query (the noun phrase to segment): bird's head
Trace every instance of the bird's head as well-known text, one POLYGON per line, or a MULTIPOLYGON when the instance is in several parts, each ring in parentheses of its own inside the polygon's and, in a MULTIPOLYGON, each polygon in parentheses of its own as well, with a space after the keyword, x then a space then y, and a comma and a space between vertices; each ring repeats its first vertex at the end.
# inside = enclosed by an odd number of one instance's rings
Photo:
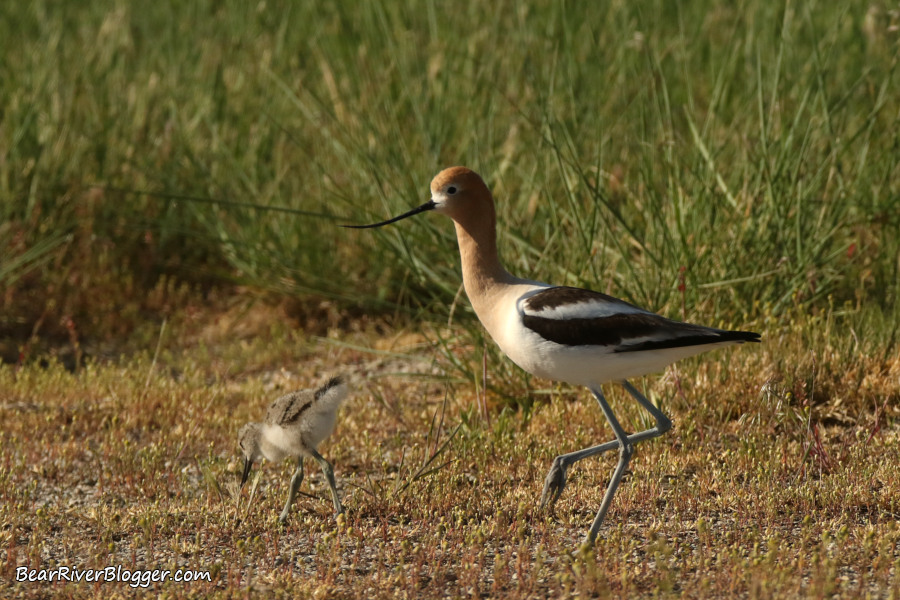
POLYGON ((262 433, 259 423, 248 423, 242 427, 239 433, 238 440, 244 459, 244 464, 241 481, 241 489, 244 486, 249 476, 253 463, 261 458, 260 442, 262 433))

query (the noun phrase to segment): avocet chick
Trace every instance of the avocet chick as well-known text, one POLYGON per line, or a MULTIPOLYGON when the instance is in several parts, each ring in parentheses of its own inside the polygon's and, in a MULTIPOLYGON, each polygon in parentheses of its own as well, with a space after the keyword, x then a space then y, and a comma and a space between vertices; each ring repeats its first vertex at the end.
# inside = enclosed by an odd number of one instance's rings
POLYGON ((291 457, 297 457, 297 468, 292 478, 288 498, 278 521, 283 522, 287 519, 290 507, 304 478, 303 457, 311 457, 319 463, 329 484, 336 514, 342 513, 343 509, 337 492, 332 465, 317 450, 317 446, 333 432, 338 409, 348 394, 348 388, 343 378, 338 376, 332 378, 320 388, 297 391, 280 397, 269 406, 264 423, 249 423, 242 427, 239 433, 239 444, 245 458, 241 484, 241 490, 248 479, 253 463, 263 458, 275 462, 291 457))

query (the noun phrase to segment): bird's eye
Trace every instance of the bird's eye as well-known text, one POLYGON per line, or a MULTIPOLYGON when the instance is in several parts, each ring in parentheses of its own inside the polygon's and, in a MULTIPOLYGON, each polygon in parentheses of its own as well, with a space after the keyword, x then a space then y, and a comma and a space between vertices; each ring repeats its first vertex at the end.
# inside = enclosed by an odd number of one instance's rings
POLYGON ((451 187, 447 188, 447 193, 451 195, 456 193, 457 189, 455 186, 449 186, 451 187))

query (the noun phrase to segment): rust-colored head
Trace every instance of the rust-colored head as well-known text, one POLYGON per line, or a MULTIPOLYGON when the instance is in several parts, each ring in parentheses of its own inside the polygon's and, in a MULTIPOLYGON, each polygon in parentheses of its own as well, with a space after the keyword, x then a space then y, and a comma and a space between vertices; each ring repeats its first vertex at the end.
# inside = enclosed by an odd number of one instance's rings
POLYGON ((344 225, 351 228, 374 228, 393 223, 420 213, 433 210, 450 217, 458 223, 467 220, 481 220, 493 224, 494 211, 492 194, 479 174, 465 167, 457 166, 445 169, 435 176, 431 183, 431 199, 424 204, 408 212, 382 222, 366 225, 344 225))
POLYGON ((431 201, 435 203, 435 211, 449 216, 457 221, 487 211, 493 212, 493 198, 487 186, 479 174, 465 167, 456 166, 446 169, 440 172, 431 182, 431 201))

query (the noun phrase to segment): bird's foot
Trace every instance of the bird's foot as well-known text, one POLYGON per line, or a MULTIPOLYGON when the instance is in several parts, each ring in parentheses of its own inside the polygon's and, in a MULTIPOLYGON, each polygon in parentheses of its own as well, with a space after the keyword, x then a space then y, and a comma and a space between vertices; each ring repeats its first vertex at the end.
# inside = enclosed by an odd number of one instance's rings
POLYGON ((339 511, 336 511, 333 515, 335 526, 338 530, 342 531, 348 529, 348 520, 347 513, 345 513, 342 506, 339 511))
POLYGON ((286 522, 288 517, 288 513, 289 512, 285 511, 280 514, 278 521, 280 525, 284 525, 286 522))
POLYGON ((568 466, 564 464, 559 456, 554 461, 549 472, 546 477, 541 497, 541 510, 549 505, 551 510, 560 496, 565 486, 568 466))

